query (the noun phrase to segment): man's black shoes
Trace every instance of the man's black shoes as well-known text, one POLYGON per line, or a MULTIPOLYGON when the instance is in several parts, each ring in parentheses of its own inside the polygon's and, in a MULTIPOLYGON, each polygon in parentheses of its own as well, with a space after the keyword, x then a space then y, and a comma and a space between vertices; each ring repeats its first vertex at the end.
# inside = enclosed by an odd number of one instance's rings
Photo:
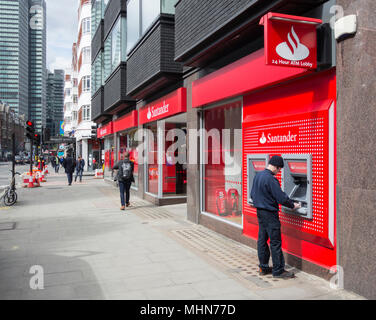
POLYGON ((272 268, 270 267, 266 267, 268 268, 259 268, 259 275, 264 276, 272 273, 272 268))
POLYGON ((273 275, 273 278, 288 279, 294 278, 295 276, 293 272, 288 271, 284 270, 281 274, 277 275, 273 275))

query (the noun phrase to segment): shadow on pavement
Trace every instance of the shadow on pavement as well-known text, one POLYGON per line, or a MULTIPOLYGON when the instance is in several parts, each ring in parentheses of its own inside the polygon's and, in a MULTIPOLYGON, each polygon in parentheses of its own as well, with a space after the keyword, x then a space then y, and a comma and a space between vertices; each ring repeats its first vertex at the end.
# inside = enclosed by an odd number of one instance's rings
POLYGON ((105 299, 102 289, 98 282, 92 269, 84 258, 98 253, 89 251, 65 252, 68 256, 52 254, 47 254, 40 252, 30 255, 25 256, 20 254, 15 251, 0 251, 0 300, 64 300, 73 299, 98 300, 105 299), (38 283, 43 286, 43 289, 35 289, 38 283), (31 269, 34 265, 35 270, 31 269))

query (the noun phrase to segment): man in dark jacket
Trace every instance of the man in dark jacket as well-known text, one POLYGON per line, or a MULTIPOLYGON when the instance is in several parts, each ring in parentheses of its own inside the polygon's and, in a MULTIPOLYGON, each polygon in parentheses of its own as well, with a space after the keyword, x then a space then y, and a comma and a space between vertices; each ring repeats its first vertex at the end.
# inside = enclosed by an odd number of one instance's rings
POLYGON ((130 206, 129 200, 130 198, 130 190, 131 184, 135 181, 133 176, 134 168, 134 164, 129 158, 129 152, 125 152, 124 156, 124 160, 121 160, 113 166, 113 170, 118 170, 116 178, 119 184, 121 204, 121 210, 125 210, 125 206, 128 207, 130 206), (125 193, 125 200, 124 197, 124 191, 125 193))
POLYGON ((66 158, 63 159, 62 165, 65 169, 65 173, 67 174, 68 180, 68 185, 71 186, 73 178, 73 175, 75 168, 76 163, 75 162, 72 157, 70 153, 68 153, 66 158))
POLYGON ((75 183, 77 180, 78 175, 80 178, 80 182, 82 182, 82 177, 84 169, 85 163, 84 159, 80 156, 79 156, 76 162, 76 170, 75 183))
POLYGON ((279 182, 275 177, 284 165, 283 158, 279 156, 273 156, 270 160, 268 166, 265 170, 258 173, 254 178, 251 193, 253 204, 257 209, 257 215, 259 226, 259 231, 257 247, 258 251, 260 274, 265 275, 271 273, 277 278, 293 278, 294 274, 285 270, 285 263, 282 251, 281 226, 279 219, 279 204, 291 208, 296 209, 300 208, 300 204, 292 201, 287 194, 282 191, 279 182), (273 268, 269 268, 270 251, 272 256, 273 268), (267 243, 270 238, 270 250, 267 243))

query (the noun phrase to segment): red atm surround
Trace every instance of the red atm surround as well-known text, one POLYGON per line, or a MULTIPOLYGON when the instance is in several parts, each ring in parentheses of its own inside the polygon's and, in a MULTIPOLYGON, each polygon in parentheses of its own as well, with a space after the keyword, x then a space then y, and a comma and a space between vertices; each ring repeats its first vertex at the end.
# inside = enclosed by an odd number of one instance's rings
MULTIPOLYGON (((258 237, 258 227, 256 210, 247 203, 247 154, 267 154, 271 155, 294 154, 312 154, 313 206, 313 216, 312 220, 280 212, 283 250, 291 254, 326 268, 336 265, 336 245, 335 190, 332 191, 334 205, 330 218, 329 213, 329 178, 333 179, 333 188, 335 188, 335 109, 334 114, 333 126, 334 138, 333 150, 329 150, 329 107, 335 108, 336 88, 336 82, 335 69, 320 73, 311 76, 245 96, 243 102, 243 218, 244 234, 254 239, 258 237), (329 172, 329 152, 333 152, 334 166, 333 172, 329 172), (270 132, 270 139, 260 139, 263 135, 267 138, 270 132), (292 139, 279 138, 277 137, 287 137, 292 139)), ((276 178, 281 179, 280 173, 276 178)))

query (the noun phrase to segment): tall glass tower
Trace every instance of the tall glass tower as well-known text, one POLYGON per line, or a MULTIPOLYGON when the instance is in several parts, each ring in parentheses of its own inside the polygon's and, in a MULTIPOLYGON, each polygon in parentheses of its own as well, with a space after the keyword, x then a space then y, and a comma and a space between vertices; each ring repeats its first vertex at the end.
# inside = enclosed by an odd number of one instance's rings
POLYGON ((17 1, 11 0, 0 0, 0 100, 7 104, 18 114, 28 116, 28 104, 29 60, 29 4, 29 0, 21 0, 17 1))
POLYGON ((63 112, 64 106, 64 86, 65 82, 63 70, 54 70, 54 72, 48 72, 47 81, 47 98, 46 127, 49 128, 51 136, 55 136, 59 135, 60 125, 60 121, 64 121, 64 116, 63 112))
POLYGON ((47 75, 45 71, 46 69, 46 5, 45 0, 29 0, 29 31, 30 29, 29 38, 29 116, 35 123, 36 130, 41 132, 46 126, 46 79, 47 75))

